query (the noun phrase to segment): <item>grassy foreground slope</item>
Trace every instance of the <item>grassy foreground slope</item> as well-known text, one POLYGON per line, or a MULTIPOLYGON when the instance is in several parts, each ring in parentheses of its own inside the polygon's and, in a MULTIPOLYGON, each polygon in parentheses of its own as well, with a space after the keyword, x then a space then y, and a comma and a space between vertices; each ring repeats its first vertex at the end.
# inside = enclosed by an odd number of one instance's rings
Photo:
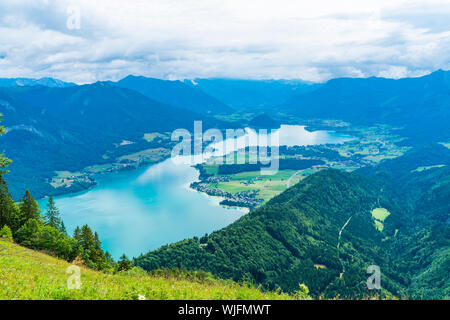
POLYGON ((218 280, 213 278, 190 280, 166 276, 154 276, 140 271, 133 274, 122 274, 110 275, 81 267, 81 289, 68 290, 67 281, 70 275, 65 272, 70 265, 66 262, 36 251, 30 250, 5 240, 0 239, 0 300, 23 299, 81 299, 86 300, 109 299, 138 299, 139 295, 143 295, 147 299, 262 299, 293 299, 294 297, 274 292, 264 293, 256 288, 243 285, 230 281, 218 280))

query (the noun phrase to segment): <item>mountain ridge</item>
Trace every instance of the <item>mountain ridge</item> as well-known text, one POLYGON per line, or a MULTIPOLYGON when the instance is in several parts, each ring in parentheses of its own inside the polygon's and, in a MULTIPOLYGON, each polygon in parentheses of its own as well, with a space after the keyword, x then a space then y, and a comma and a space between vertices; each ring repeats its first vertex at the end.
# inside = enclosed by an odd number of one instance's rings
POLYGON ((211 114, 220 114, 233 112, 231 108, 220 101, 197 88, 191 87, 180 81, 173 81, 130 75, 118 81, 113 83, 118 86, 134 90, 154 100, 167 104, 199 113, 208 115, 211 114))

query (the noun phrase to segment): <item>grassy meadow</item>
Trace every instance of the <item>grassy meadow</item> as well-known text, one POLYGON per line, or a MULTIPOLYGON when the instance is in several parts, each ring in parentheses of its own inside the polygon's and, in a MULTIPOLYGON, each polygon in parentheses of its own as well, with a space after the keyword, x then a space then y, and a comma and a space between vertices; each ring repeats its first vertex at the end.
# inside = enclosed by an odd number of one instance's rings
POLYGON ((197 276, 193 273, 181 276, 170 276, 163 272, 158 275, 151 275, 140 269, 135 268, 123 273, 114 274, 107 274, 80 267, 81 289, 68 289, 67 282, 70 276, 66 271, 71 264, 43 253, 31 250, 0 238, 0 300, 24 299, 41 300, 64 300, 68 299, 91 300, 132 300, 137 299, 141 296, 148 300, 195 299, 228 299, 234 300, 253 299, 261 300, 270 299, 292 299, 296 297, 276 292, 263 292, 257 288, 229 281, 216 279, 210 274, 202 273, 202 277, 197 276))

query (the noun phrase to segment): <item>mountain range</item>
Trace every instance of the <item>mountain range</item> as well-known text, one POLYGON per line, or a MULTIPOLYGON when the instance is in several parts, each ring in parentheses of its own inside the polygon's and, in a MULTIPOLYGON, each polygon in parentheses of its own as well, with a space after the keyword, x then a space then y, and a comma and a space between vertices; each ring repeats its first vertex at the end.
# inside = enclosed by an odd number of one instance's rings
POLYGON ((299 283, 305 283, 314 297, 333 298, 366 298, 377 294, 382 297, 397 297, 417 299, 448 299, 450 290, 449 268, 450 264, 450 224, 448 215, 450 194, 450 150, 439 144, 435 144, 424 149, 414 150, 397 159, 387 161, 376 167, 369 167, 352 174, 331 169, 322 171, 310 176, 224 229, 199 238, 193 238, 165 246, 136 258, 134 263, 147 270, 174 268, 208 271, 227 279, 245 280, 259 284, 268 289, 280 288, 288 292, 295 292, 299 283), (368 276, 366 270, 373 264, 381 269, 381 291, 371 292, 366 285, 368 276), (377 208, 385 208, 391 213, 384 221, 384 229, 377 229, 372 211, 377 208), (443 163, 443 167, 422 171, 414 171, 418 166, 443 163))
POLYGON ((24 190, 25 184, 37 197, 42 196, 52 190, 46 181, 58 170, 79 170, 89 165, 106 163, 105 154, 109 151, 118 152, 122 150, 130 153, 151 147, 152 143, 148 142, 143 139, 145 133, 160 132, 158 133, 170 132, 178 128, 192 129, 194 121, 202 119, 204 127, 222 127, 221 122, 187 110, 157 102, 135 91, 107 83, 99 82, 95 84, 57 88, 40 86, 0 88, 0 111, 3 115, 2 123, 6 133, 0 137, 0 147, 13 161, 11 168, 16 173, 7 177, 11 191, 16 199, 24 190), (135 143, 117 150, 115 146, 125 140, 135 143))
POLYGON ((389 124, 403 128, 403 133, 417 140, 426 140, 445 141, 450 138, 450 131, 448 127, 450 123, 450 71, 440 70, 422 77, 398 79, 399 80, 372 77, 368 78, 343 78, 330 80, 318 89, 311 92, 293 96, 279 110, 306 119, 340 119, 356 124, 371 125, 377 123, 389 124))
POLYGON ((234 112, 230 107, 213 97, 207 94, 198 88, 190 86, 180 81, 171 81, 130 75, 115 83, 118 86, 134 90, 154 100, 170 105, 196 112, 208 115, 217 114, 226 114, 234 112))
POLYGON ((253 126, 278 126, 280 112, 300 119, 338 119, 359 125, 387 124, 398 128, 412 148, 404 156, 349 173, 332 170, 323 170, 306 178, 257 209, 225 228, 199 238, 188 239, 144 254, 134 260, 137 265, 147 270, 170 268, 209 271, 225 279, 244 280, 259 284, 265 289, 280 289, 295 293, 300 283, 305 283, 314 297, 360 298, 375 295, 366 288, 366 268, 371 265, 379 266, 382 273, 382 297, 391 297, 444 299, 449 297, 450 253, 449 249, 450 150, 439 142, 450 142, 450 72, 440 70, 424 77, 394 80, 381 78, 354 79, 348 78, 336 79, 317 85, 293 81, 260 81, 216 79, 197 79, 193 81, 167 81, 142 77, 129 76, 117 82, 100 82, 84 85, 77 85, 52 79, 0 79, 0 110, 5 133, 0 138, 0 150, 13 160, 6 178, 16 201, 27 188, 38 198, 54 192, 48 181, 58 171, 76 171, 93 164, 104 164, 121 155, 150 148, 170 147, 167 140, 163 143, 143 139, 147 133, 166 133, 178 128, 192 129, 194 120, 203 120, 203 127, 229 128, 232 124, 218 120, 235 112, 251 113, 253 126), (380 207, 391 213, 384 221, 384 229, 377 229, 372 212, 380 207))
POLYGON ((26 78, 0 78, 0 87, 5 87, 28 86, 35 86, 56 87, 67 87, 76 86, 76 83, 66 82, 56 79, 47 77, 45 78, 36 79, 26 78))
POLYGON ((186 84, 199 89, 225 103, 234 109, 243 112, 250 110, 265 111, 271 111, 276 107, 295 95, 313 91, 322 85, 307 82, 300 80, 259 80, 229 79, 213 78, 211 79, 204 79, 184 80, 186 84))

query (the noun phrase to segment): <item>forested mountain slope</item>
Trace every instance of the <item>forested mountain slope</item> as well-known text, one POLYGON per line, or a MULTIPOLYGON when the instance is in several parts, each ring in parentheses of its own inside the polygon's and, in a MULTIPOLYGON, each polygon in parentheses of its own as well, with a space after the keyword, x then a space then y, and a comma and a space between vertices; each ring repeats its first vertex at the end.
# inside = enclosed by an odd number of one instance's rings
POLYGON ((362 174, 369 175, 380 182, 395 195, 402 207, 402 215, 390 217, 392 221, 386 225, 386 231, 389 235, 393 233, 397 236, 389 238, 393 254, 398 257, 398 273, 406 276, 408 280, 408 289, 404 292, 410 297, 416 299, 437 299, 450 298, 450 150, 440 144, 432 144, 414 149, 398 159, 384 162, 378 167, 359 170, 362 174))
POLYGON ((405 127, 404 134, 411 136, 416 140, 425 141, 432 139, 438 141, 448 140, 450 133, 448 126, 450 122, 450 72, 441 70, 419 78, 390 79, 380 78, 344 78, 331 80, 321 87, 312 92, 295 96, 288 100, 281 110, 288 113, 292 113, 304 119, 316 118, 325 119, 340 119, 356 124, 362 124, 371 125, 375 123, 382 123, 405 127))
POLYGON ((175 107, 162 104, 148 98, 137 92, 105 83, 64 88, 24 87, 0 88, 0 111, 3 115, 3 122, 6 132, 0 139, 0 150, 6 153, 13 161, 11 168, 15 174, 6 176, 13 194, 16 198, 28 187, 36 197, 44 196, 51 187, 43 181, 57 170, 78 170, 88 165, 103 163, 108 160, 103 157, 109 149, 115 152, 124 151, 133 152, 152 147, 152 144, 143 139, 145 133, 156 132, 170 132, 178 128, 192 129, 195 120, 202 120, 204 127, 216 127, 221 125, 215 120, 211 120, 199 114, 175 107), (118 149, 113 146, 124 140, 132 141, 134 144, 118 149))
POLYGON ((162 267, 206 270, 225 278, 241 279, 247 278, 271 288, 279 287, 287 291, 294 291, 300 283, 305 283, 315 296, 336 297, 362 297, 370 294, 365 285, 367 267, 374 264, 380 266, 384 270, 384 289, 393 292, 400 288, 390 268, 391 258, 382 241, 383 235, 376 229, 370 211, 379 206, 386 207, 394 214, 398 214, 398 209, 386 195, 375 185, 359 175, 343 173, 336 170, 325 170, 309 177, 270 201, 263 207, 252 212, 228 227, 201 239, 191 239, 161 248, 136 259, 137 265, 149 270, 162 267), (342 229, 340 241, 339 234, 342 229))
POLYGON ((401 158, 386 161, 378 167, 365 169, 357 173, 346 173, 334 170, 325 170, 308 177, 259 208, 226 228, 199 239, 191 239, 160 248, 137 258, 136 264, 148 270, 163 267, 174 267, 209 271, 222 277, 238 279, 249 278, 270 288, 280 287, 287 291, 294 290, 299 282, 306 283, 314 296, 359 298, 375 293, 366 289, 366 270, 369 265, 379 265, 382 275, 382 295, 391 294, 398 297, 442 299, 449 296, 450 279, 449 274, 449 226, 450 172, 448 166, 433 167, 450 160, 449 150, 437 143, 417 150, 413 150, 401 158), (379 228, 371 213, 374 208, 387 208, 389 215, 382 223, 384 228, 379 228), (422 166, 431 166, 424 170, 415 170, 422 166), (390 180, 390 170, 395 173, 390 180))

